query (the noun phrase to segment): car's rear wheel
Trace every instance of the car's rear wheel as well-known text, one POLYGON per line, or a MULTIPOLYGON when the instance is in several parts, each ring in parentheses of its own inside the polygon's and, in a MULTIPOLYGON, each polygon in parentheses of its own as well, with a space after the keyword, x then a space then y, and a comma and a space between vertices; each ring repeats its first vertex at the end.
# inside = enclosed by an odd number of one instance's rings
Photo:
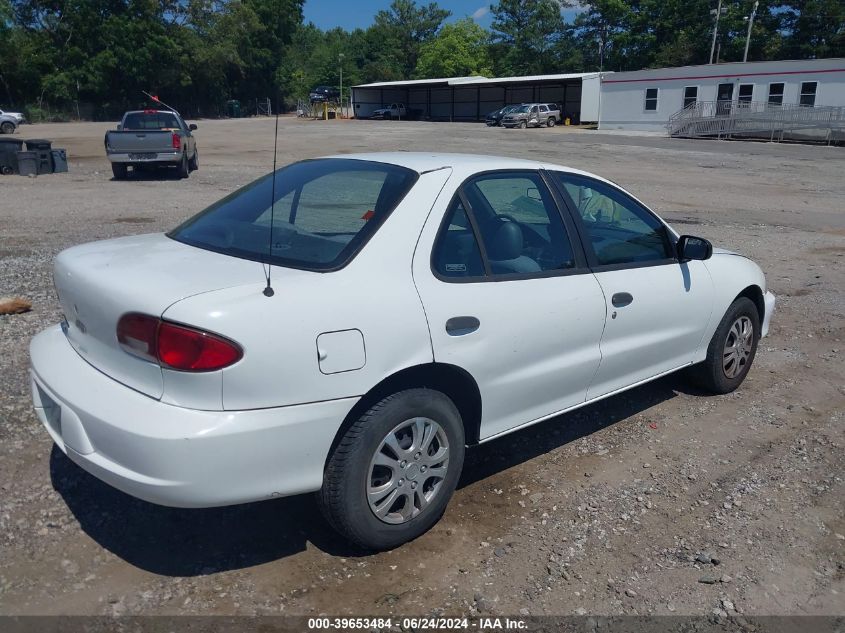
POLYGON ((441 392, 425 389, 409 389, 386 397, 361 416, 346 430, 327 462, 323 486, 318 496, 323 513, 334 528, 349 540, 367 549, 387 550, 420 536, 439 520, 455 488, 463 465, 464 435, 460 414, 451 400, 441 392))
POLYGON ((126 179, 128 171, 127 165, 122 163, 113 163, 111 164, 114 180, 121 180, 126 179))
POLYGON ((554 127, 556 123, 555 119, 553 117, 549 117, 547 120, 547 127, 554 127))
POLYGON ((10 134, 14 133, 16 128, 14 124, 8 121, 4 121, 0 126, 0 131, 4 134, 10 134))
POLYGON ((190 174, 189 162, 187 158, 187 155, 183 155, 182 159, 178 167, 178 177, 182 179, 188 178, 190 174))
POLYGON ((190 159, 189 164, 189 169, 190 171, 194 171, 198 170, 199 166, 198 157, 198 151, 195 151, 194 156, 190 159))
POLYGON ((755 356, 760 334, 760 317, 754 303, 746 297, 740 297, 733 302, 726 312, 709 344, 705 361, 691 368, 691 374, 695 382, 705 389, 717 394, 726 394, 738 388, 749 372, 755 356))

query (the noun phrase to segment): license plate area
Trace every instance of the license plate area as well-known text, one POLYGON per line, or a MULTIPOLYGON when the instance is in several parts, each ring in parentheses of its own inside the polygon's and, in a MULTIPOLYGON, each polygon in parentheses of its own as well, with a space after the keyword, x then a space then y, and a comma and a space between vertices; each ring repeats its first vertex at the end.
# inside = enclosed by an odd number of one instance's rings
POLYGON ((132 160, 154 160, 158 157, 157 153, 151 153, 148 152, 144 153, 129 153, 129 158, 132 160))

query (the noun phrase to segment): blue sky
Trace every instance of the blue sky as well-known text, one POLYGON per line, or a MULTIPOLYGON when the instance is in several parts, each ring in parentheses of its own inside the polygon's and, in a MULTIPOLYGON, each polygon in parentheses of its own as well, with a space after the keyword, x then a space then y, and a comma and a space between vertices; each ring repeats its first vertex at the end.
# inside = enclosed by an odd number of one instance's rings
MULTIPOLYGON (((306 0, 304 7, 305 22, 312 22, 318 27, 324 30, 339 27, 346 29, 365 28, 372 24, 375 12, 389 7, 391 0, 306 0)), ((472 17, 482 26, 489 27, 492 21, 489 12, 490 0, 443 0, 438 2, 439 5, 452 11, 451 20, 472 17)), ((565 11, 564 15, 569 19, 573 11, 565 11)), ((418 4, 427 4, 429 0, 418 0, 418 4)))

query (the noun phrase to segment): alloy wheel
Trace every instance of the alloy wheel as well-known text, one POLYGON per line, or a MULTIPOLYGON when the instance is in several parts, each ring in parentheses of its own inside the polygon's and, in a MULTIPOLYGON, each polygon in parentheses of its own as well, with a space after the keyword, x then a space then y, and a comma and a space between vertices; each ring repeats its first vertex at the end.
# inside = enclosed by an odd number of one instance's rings
POLYGON ((754 335, 754 329, 750 318, 746 316, 741 316, 734 321, 728 332, 723 352, 723 370, 727 378, 734 378, 742 372, 746 365, 753 349, 754 335))
POLYGON ((424 511, 441 489, 448 469, 450 450, 447 436, 441 425, 429 418, 417 417, 403 421, 384 437, 370 462, 367 479, 366 492, 370 508, 377 518, 386 523, 399 524, 409 521, 424 511))

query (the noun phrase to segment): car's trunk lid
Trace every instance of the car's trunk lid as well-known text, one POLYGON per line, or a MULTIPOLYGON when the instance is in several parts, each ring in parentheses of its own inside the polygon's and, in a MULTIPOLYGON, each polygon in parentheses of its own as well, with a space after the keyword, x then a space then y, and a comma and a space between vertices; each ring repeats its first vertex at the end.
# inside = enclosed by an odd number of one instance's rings
POLYGON ((54 281, 66 323, 63 327, 71 344, 82 357, 99 370, 126 385, 155 398, 161 398, 163 391, 162 371, 158 365, 128 354, 119 345, 116 334, 116 325, 122 315, 133 311, 160 317, 171 304, 190 296, 229 287, 261 282, 261 264, 219 254, 183 244, 160 234, 151 234, 104 241, 77 246, 60 253, 55 262, 54 281))

